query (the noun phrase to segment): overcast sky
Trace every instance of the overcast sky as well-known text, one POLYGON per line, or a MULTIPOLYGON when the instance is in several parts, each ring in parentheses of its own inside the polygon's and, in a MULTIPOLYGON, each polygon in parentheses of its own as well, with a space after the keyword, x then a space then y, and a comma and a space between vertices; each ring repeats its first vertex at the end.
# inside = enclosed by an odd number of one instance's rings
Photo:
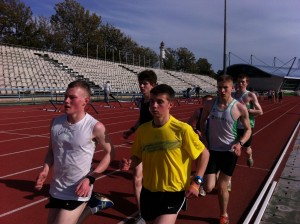
MULTIPOLYGON (((77 0, 83 7, 101 16, 103 22, 112 24, 139 44, 152 49, 159 53, 159 45, 163 40, 166 47, 174 49, 185 47, 195 54, 196 58, 206 58, 216 72, 223 67, 224 8, 224 0, 102 0, 77 0)), ((262 62, 272 65, 274 57, 278 58, 275 63, 280 66, 295 57, 300 59, 300 0, 227 0, 227 54, 231 51, 230 64, 250 62, 250 56, 254 55, 252 64, 262 64, 262 62)), ((53 0, 21 0, 33 10, 34 16, 43 15, 47 17, 55 13, 54 8, 55 3, 63 1, 53 0)), ((298 65, 296 60, 294 67, 298 65)))

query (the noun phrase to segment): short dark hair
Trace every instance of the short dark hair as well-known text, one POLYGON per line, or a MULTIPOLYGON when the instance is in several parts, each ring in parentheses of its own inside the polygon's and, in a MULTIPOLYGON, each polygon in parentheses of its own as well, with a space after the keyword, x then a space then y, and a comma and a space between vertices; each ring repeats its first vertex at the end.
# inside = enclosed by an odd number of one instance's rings
POLYGON ((75 81, 74 81, 68 84, 68 85, 67 89, 74 88, 74 87, 78 87, 84 89, 87 93, 89 97, 93 94, 92 93, 91 89, 89 85, 86 81, 82 80, 77 80, 75 81))
POLYGON ((217 78, 217 82, 225 82, 229 81, 233 82, 233 80, 232 76, 225 74, 223 75, 222 75, 217 78))
POLYGON ((172 87, 166 84, 162 84, 155 86, 152 90, 151 88, 150 94, 152 94, 156 96, 160 94, 167 94, 168 96, 168 100, 171 101, 175 98, 175 92, 172 87))
POLYGON ((145 70, 141 72, 138 75, 138 81, 140 82, 144 81, 148 81, 151 85, 157 84, 157 77, 156 73, 152 70, 145 70))
POLYGON ((242 73, 238 75, 237 79, 244 79, 245 78, 248 84, 249 82, 249 76, 247 74, 243 73, 242 73))

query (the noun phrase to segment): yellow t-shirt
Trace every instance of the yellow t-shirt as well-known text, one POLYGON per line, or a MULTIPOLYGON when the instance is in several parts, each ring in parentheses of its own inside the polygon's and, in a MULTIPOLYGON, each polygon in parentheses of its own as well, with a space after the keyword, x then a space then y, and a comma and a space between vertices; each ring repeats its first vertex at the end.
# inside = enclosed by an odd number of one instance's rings
POLYGON ((159 128, 152 128, 152 121, 143 124, 137 130, 132 149, 133 154, 142 160, 143 164, 143 186, 147 189, 153 192, 162 191, 175 192, 185 190, 190 184, 191 162, 197 158, 204 149, 205 147, 199 139, 199 137, 188 124, 180 121, 171 116, 169 120, 166 124, 159 128))

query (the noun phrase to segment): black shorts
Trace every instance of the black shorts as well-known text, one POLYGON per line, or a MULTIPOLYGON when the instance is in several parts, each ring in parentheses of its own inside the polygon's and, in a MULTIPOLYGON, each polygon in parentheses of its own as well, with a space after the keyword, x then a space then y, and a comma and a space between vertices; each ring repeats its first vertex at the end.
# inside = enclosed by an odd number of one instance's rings
POLYGON ((67 200, 63 200, 55 198, 51 196, 50 197, 49 203, 44 206, 47 208, 55 208, 68 210, 70 211, 75 209, 81 205, 82 204, 87 202, 85 201, 67 200))
POLYGON ((146 221, 150 221, 154 220, 158 217, 165 214, 177 214, 181 209, 184 205, 186 201, 185 196, 185 191, 175 192, 152 192, 148 190, 143 187, 141 193, 140 200, 141 214, 142 218, 146 221))
POLYGON ((208 164, 206 169, 205 174, 215 174, 219 171, 220 171, 226 175, 228 176, 232 176, 233 173, 237 162, 238 157, 232 152, 228 151, 224 152, 220 151, 214 151, 210 150, 210 155, 208 164))
MULTIPOLYGON (((249 140, 243 144, 243 147, 246 148, 251 146, 252 142, 253 135, 253 131, 251 129, 251 134, 249 140)), ((244 129, 237 129, 237 134, 239 138, 243 136, 244 132, 244 129)))

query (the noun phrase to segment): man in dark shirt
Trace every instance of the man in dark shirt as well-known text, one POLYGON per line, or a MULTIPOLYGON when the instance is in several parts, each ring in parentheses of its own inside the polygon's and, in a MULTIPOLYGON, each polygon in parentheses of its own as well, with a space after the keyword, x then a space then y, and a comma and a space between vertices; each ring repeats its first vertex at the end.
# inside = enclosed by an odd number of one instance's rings
MULTIPOLYGON (((129 136, 134 133, 137 128, 142 124, 147 122, 153 120, 153 119, 152 115, 149 110, 150 100, 150 93, 151 89, 155 87, 157 83, 157 76, 154 71, 150 70, 144 70, 138 74, 138 79, 140 90, 143 95, 143 97, 140 104, 140 114, 139 118, 134 125, 128 130, 123 133, 123 137, 127 140, 129 136)), ((142 163, 141 163, 133 169, 133 181, 134 193, 135 195, 138 208, 140 214, 140 196, 142 185, 142 180, 143 176, 142 173, 142 163)), ((137 218, 135 223, 145 223, 145 222, 141 217, 140 215, 137 218)))

